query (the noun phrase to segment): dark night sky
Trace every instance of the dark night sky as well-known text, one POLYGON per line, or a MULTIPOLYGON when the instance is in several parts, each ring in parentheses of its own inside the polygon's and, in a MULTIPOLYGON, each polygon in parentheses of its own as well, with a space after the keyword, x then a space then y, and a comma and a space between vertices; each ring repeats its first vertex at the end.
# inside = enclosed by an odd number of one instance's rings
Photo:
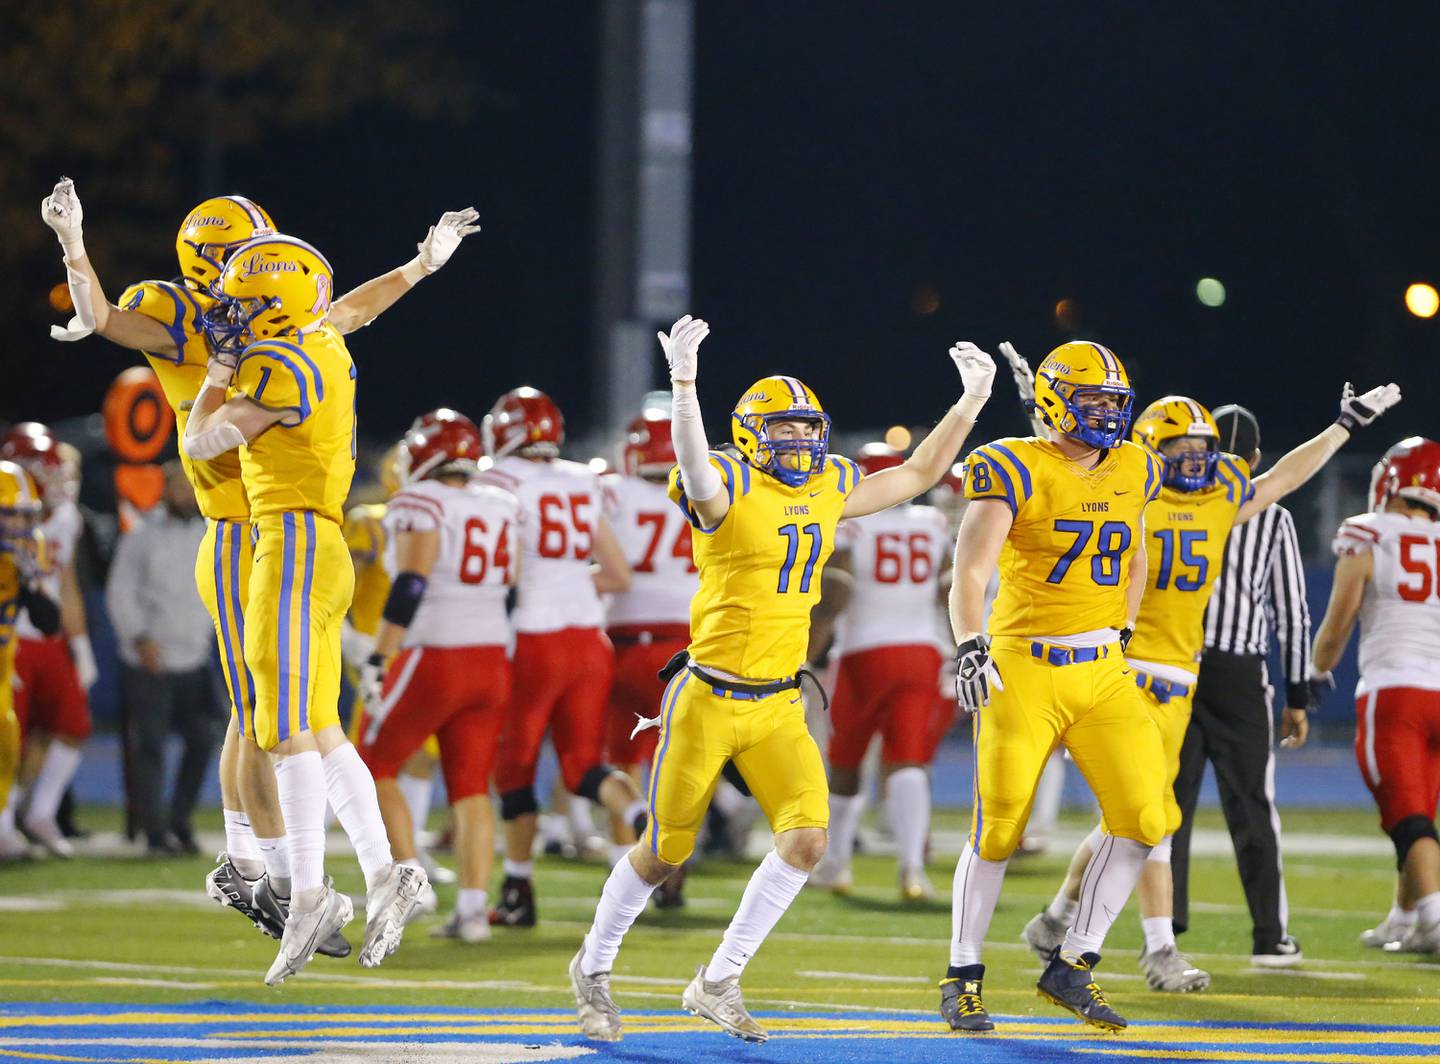
MULTIPOLYGON (((1406 282, 1440 279, 1440 221, 1434 184, 1440 161, 1433 8, 1306 5, 1287 14, 1245 6, 722 3, 699 4, 695 100, 694 311, 713 323, 702 361, 702 392, 716 435, 727 407, 751 379, 779 368, 809 379, 843 427, 932 420, 959 388, 944 349, 960 337, 994 350, 1007 337, 1035 360, 1065 336, 1052 317, 1056 299, 1072 297, 1082 309, 1074 334, 1109 343, 1130 366, 1143 402, 1165 391, 1252 405, 1275 445, 1295 442, 1329 421, 1343 379, 1363 387, 1395 378, 1407 395, 1370 450, 1412 431, 1435 435, 1439 322, 1411 319, 1401 303, 1406 282), (1196 279, 1220 277, 1230 298, 1214 311, 1195 301, 1196 279), (919 285, 939 291, 939 312, 922 317, 910 305, 919 285)), ((417 411, 446 402, 479 417, 498 393, 523 381, 550 390, 580 429, 587 428, 592 317, 597 15, 587 4, 455 4, 470 33, 448 40, 484 93, 464 127, 368 109, 321 131, 287 132, 225 159, 223 189, 198 187, 157 224, 155 257, 107 280, 113 294, 138 275, 171 275, 173 227, 200 195, 237 190, 260 200, 285 227, 321 246, 336 266, 340 290, 402 261, 441 209, 476 204, 485 227, 448 268, 351 343, 361 371, 361 429, 375 438, 398 433, 417 411)), ((56 419, 95 410, 111 375, 129 360, 92 339, 81 375, 55 353, 36 315, 3 324, 6 357, 32 360, 5 396, 0 416, 56 419)), ((105 197, 105 173, 69 170, 87 203, 87 236, 93 251, 104 239, 106 214, 126 207, 105 197)), ((1019 431, 1006 380, 980 434, 1019 431)), ((57 175, 44 172, 13 194, 38 203, 57 175)), ((38 299, 61 276, 57 252, 50 273, 26 282, 38 299)))

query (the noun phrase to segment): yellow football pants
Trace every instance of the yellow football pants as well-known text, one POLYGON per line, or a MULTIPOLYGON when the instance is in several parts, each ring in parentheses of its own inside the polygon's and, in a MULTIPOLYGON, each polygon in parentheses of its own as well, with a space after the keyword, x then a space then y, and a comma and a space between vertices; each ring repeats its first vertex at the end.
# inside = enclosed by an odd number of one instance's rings
POLYGON ((254 523, 254 559, 245 611, 245 657, 255 684, 254 741, 267 750, 297 734, 339 724, 340 627, 351 600, 354 584, 353 564, 339 525, 310 511, 293 511, 257 519, 254 523))
POLYGON ((642 843, 667 864, 681 864, 691 855, 697 833, 726 760, 734 760, 775 834, 803 827, 828 827, 828 784, 820 753, 805 724, 804 708, 798 688, 755 699, 730 697, 686 670, 676 675, 666 687, 661 706, 661 728, 652 767, 649 795, 649 826, 642 843))
POLYGON ((21 739, 19 723, 13 708, 13 647, 5 650, 10 658, 9 666, 0 675, 0 813, 5 810, 18 772, 21 750, 21 739))
POLYGON ((253 563, 252 527, 246 521, 210 520, 197 554, 195 569, 196 586, 214 625, 219 649, 220 661, 236 727, 242 736, 254 738, 255 684, 245 662, 245 625, 244 614, 253 563))
MULTIPOLYGON (((1166 779, 1165 791, 1166 835, 1174 834, 1181 826, 1182 814, 1174 794, 1174 784, 1179 772, 1181 751, 1191 716, 1194 690, 1193 682, 1184 695, 1171 694, 1164 702, 1147 686, 1141 689, 1147 709, 1160 732, 1163 748, 1166 779)), ((1145 678, 1144 674, 1137 672, 1136 679, 1145 678)))
POLYGON ((1015 851, 1028 818, 1039 778, 1055 747, 1064 744, 1094 792, 1111 833, 1154 846, 1166 832, 1166 763, 1160 734, 1132 672, 1122 659, 1118 642, 1107 649, 1106 656, 1090 662, 1054 665, 1031 656, 1031 640, 1017 637, 996 637, 990 649, 1005 690, 992 689, 989 704, 978 713, 974 722, 975 780, 971 842, 985 860, 1005 860, 1015 851))

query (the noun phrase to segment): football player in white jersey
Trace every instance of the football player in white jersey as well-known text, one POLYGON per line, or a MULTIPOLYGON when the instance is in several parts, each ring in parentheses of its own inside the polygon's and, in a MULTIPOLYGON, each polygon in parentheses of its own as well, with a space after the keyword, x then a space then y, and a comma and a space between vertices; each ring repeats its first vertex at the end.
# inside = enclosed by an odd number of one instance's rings
MULTIPOLYGON (((910 503, 840 524, 833 566, 839 563, 851 576, 851 596, 835 627, 835 652, 839 661, 831 704, 830 777, 830 847, 809 882, 843 893, 851 884, 850 860, 861 809, 860 766, 874 735, 882 736, 881 760, 886 806, 896 843, 901 898, 908 901, 926 900, 935 893, 924 872, 924 852, 930 821, 930 783, 927 770, 945 728, 937 719, 953 701, 936 699, 942 660, 936 606, 940 596, 940 576, 951 543, 945 516, 933 506, 910 503)), ((902 455, 881 442, 863 445, 856 459, 866 476, 902 464, 902 455)))
MULTIPOLYGON (((659 731, 646 726, 666 687, 659 674, 669 660, 689 644, 689 604, 699 588, 698 571, 693 559, 690 523, 667 496, 668 475, 676 463, 668 409, 648 408, 630 422, 622 455, 623 473, 603 476, 606 516, 619 541, 632 574, 629 590, 608 596, 606 604, 607 635, 615 649, 615 672, 607 713, 605 757, 642 785, 642 767, 651 764, 659 731)), ((683 869, 656 891, 656 905, 663 908, 683 906, 683 869)), ((611 822, 617 832, 623 827, 611 822)))
POLYGON ((401 449, 404 487, 389 500, 384 525, 395 574, 376 636, 375 651, 362 669, 361 692, 367 707, 361 754, 374 776, 388 835, 397 861, 421 868, 408 802, 396 779, 401 769, 432 733, 437 737, 447 793, 453 812, 460 889, 455 913, 433 934, 472 943, 490 938, 487 889, 494 849, 494 818, 489 796, 491 766, 510 689, 510 664, 506 656, 510 633, 504 600, 515 579, 519 502, 497 487, 471 483, 483 448, 479 428, 458 414, 449 420, 424 424, 408 432, 401 449))
POLYGON ((516 495, 520 502, 521 565, 513 623, 516 632, 511 698, 499 744, 495 772, 505 829, 504 883, 490 922, 507 926, 533 926, 536 920, 531 857, 536 833, 538 806, 534 790, 537 763, 546 731, 552 736, 566 790, 604 806, 621 827, 614 841, 620 855, 630 848, 643 825, 645 805, 634 779, 604 763, 602 754, 606 706, 614 669, 613 651, 603 629, 601 594, 626 591, 631 577, 621 546, 604 515, 600 477, 586 465, 558 457, 564 438, 563 416, 551 398, 533 388, 521 387, 499 398, 481 424, 486 450, 493 463, 481 477, 516 495))
POLYGON ((1394 908, 1382 923, 1361 936, 1366 945, 1429 953, 1440 953, 1440 844, 1435 821, 1440 792, 1440 443, 1413 436, 1393 446, 1379 465, 1371 496, 1375 511, 1346 519, 1332 545, 1337 558, 1329 607, 1314 640, 1313 667, 1320 682, 1332 685, 1331 671, 1338 664, 1358 618, 1360 625, 1360 680, 1356 688, 1357 728, 1355 750, 1360 771, 1379 807, 1382 827, 1395 845, 1400 879, 1394 908))
POLYGON ((77 468, 63 456, 62 445, 46 426, 32 421, 13 425, 0 444, 0 457, 16 462, 34 478, 43 508, 40 590, 61 608, 61 631, 56 636, 44 636, 23 612, 17 620, 16 713, 27 745, 22 776, 29 782, 21 824, 26 834, 54 856, 69 857, 75 852, 57 824, 57 811, 78 767, 92 725, 87 692, 99 676, 87 631, 85 610, 75 576, 74 555, 84 525, 76 503, 79 485, 77 468))

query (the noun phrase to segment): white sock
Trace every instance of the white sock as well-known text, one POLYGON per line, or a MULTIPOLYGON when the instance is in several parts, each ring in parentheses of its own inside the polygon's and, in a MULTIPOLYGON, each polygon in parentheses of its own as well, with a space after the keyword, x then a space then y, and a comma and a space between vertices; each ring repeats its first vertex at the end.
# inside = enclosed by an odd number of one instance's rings
POLYGON ((647 802, 643 799, 638 798, 628 804, 623 814, 623 820, 628 825, 633 826, 638 816, 647 815, 648 809, 647 802))
POLYGON ((274 892, 281 897, 289 897, 292 887, 290 859, 286 836, 284 835, 274 838, 255 837, 264 862, 264 868, 274 892))
POLYGON ((1002 887, 1008 860, 992 861, 981 858, 975 847, 967 845, 957 863, 952 886, 952 932, 949 963, 953 968, 981 963, 981 951, 1002 887))
POLYGON ((457 911, 461 920, 488 914, 488 894, 486 890, 477 888, 462 888, 458 890, 457 911))
POLYGON ((1082 878, 1079 904, 1074 921, 1067 932, 1062 948, 1066 952, 1077 955, 1100 952, 1107 933, 1132 893, 1151 848, 1135 840, 1105 835, 1094 852, 1082 878))
POLYGON ((923 869, 925 843, 929 831, 931 798, 929 777, 924 768, 913 766, 900 769, 892 773, 887 779, 885 804, 896 846, 899 866, 902 871, 915 871, 923 869))
POLYGON ((825 860, 828 867, 846 868, 850 866, 854 849, 854 842, 858 829, 858 822, 864 807, 864 797, 860 795, 845 796, 831 792, 830 800, 829 838, 825 860))
POLYGON ((374 781, 353 745, 345 741, 323 758, 324 783, 328 798, 343 828, 355 849, 368 889, 394 860, 380 811, 374 781))
POLYGON ((1440 925, 1440 892, 1434 892, 1419 899, 1416 903, 1415 913, 1418 925, 1424 928, 1440 925))
POLYGON ((646 905, 655 888, 640 877, 628 859, 615 864, 605 883, 591 928, 585 937, 580 967, 585 974, 610 971, 624 936, 646 905))
POLYGON ((809 873, 789 865, 773 850, 767 854, 747 885, 738 908, 706 970, 704 978, 711 983, 740 974, 805 884, 809 873))
POLYGON ((410 813, 414 834, 418 837, 426 828, 434 787, 433 774, 423 778, 410 775, 402 772, 396 776, 396 781, 410 813))
POLYGON ((506 877, 513 878, 529 879, 533 878, 533 861, 516 861, 506 858, 503 862, 503 872, 506 877))
POLYGON ((1173 919, 1170 915, 1169 916, 1145 917, 1141 921, 1145 944, 1145 952, 1154 953, 1162 949, 1175 946, 1176 942, 1173 926, 1173 919))
POLYGON ((247 815, 242 811, 223 810, 227 855, 241 875, 248 880, 258 880, 264 873, 263 855, 247 815))
POLYGON ((315 750, 280 757, 274 765, 282 817, 286 825, 292 884, 292 907, 300 911, 307 911, 317 906, 323 896, 325 832, 325 773, 320 754, 315 750))
POLYGON ((1046 910, 1047 915, 1056 921, 1068 927, 1073 919, 1079 902, 1069 897, 1063 884, 1046 910))
POLYGON ((567 820, 572 839, 577 845, 595 833, 594 825, 589 800, 571 794, 567 806, 567 820))
POLYGON ((40 770, 31 788, 26 819, 27 824, 43 823, 54 820, 65 792, 74 776, 82 757, 80 749, 55 739, 50 742, 40 770))
POLYGON ((621 843, 612 843, 610 847, 610 855, 612 866, 618 862, 626 858, 633 847, 633 844, 621 843))

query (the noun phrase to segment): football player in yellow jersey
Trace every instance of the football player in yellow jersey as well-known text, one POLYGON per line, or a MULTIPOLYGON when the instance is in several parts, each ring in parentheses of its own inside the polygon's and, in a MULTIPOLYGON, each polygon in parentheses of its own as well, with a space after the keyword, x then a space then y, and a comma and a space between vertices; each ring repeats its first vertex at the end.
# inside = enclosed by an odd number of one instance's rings
POLYGON ((275 986, 305 967, 317 945, 351 919, 351 901, 325 884, 323 869, 326 796, 357 852, 367 883, 367 929, 359 960, 371 968, 399 947, 401 932, 427 882, 423 870, 394 863, 379 809, 373 780, 339 724, 340 632, 354 589, 354 571, 340 526, 355 466, 355 368, 340 333, 327 321, 334 276, 324 256, 301 240, 277 234, 258 237, 233 250, 214 289, 218 304, 205 316, 214 351, 180 444, 191 459, 208 460, 240 447, 241 472, 250 506, 254 561, 245 607, 245 660, 255 685, 253 729, 257 743, 273 753, 280 803, 288 833, 293 893, 280 951, 265 980, 275 986))
MULTIPOLYGON (((15 462, 0 460, 0 813, 6 812, 20 761, 20 728, 14 711, 13 690, 17 641, 14 622, 23 608, 33 624, 42 634, 52 635, 60 629, 60 607, 34 586, 38 575, 37 528, 42 510, 38 491, 29 474, 15 462)), ((14 852, 0 854, 5 857, 22 856, 28 848, 16 847, 14 852)))
POLYGON ((830 423, 813 391, 792 376, 769 376, 750 387, 733 410, 731 430, 740 458, 709 451, 695 387, 699 345, 710 330, 705 322, 685 316, 659 338, 670 366, 673 392, 672 433, 678 463, 669 491, 696 531, 693 548, 701 585, 692 602, 690 646, 661 673, 668 682, 660 707, 658 744, 650 778, 648 829, 626 858, 616 864, 605 886, 592 927, 569 969, 582 1030, 590 1038, 614 1041, 621 1037, 620 1015, 609 991, 610 970, 624 935, 656 887, 691 855, 697 830, 727 759, 734 761, 771 824, 776 846, 753 875, 721 944, 683 993, 683 1007, 747 1041, 762 1042, 768 1036, 745 1009, 739 985, 742 970, 800 890, 825 849, 829 790, 818 749, 806 728, 799 687, 811 618, 838 521, 893 507, 928 490, 948 471, 989 393, 995 367, 989 356, 967 342, 950 349, 965 385, 964 395, 903 464, 864 478, 855 462, 829 453, 830 423))
MULTIPOLYGON (((283 932, 284 900, 289 894, 288 858, 272 768, 254 742, 252 720, 254 686, 243 657, 245 639, 243 609, 252 561, 249 510, 236 453, 227 453, 202 463, 181 455, 209 528, 196 558, 196 585, 214 621, 235 727, 227 729, 220 772, 228 855, 206 880, 210 895, 238 909, 274 938, 283 932)), ((67 329, 51 329, 57 340, 78 340, 93 331, 121 346, 142 352, 156 373, 183 435, 190 405, 204 380, 209 349, 202 325, 203 314, 215 303, 211 288, 233 248, 256 235, 274 231, 270 216, 258 205, 240 196, 213 197, 186 214, 175 241, 181 276, 175 282, 145 281, 127 288, 118 306, 109 303, 84 247, 82 207, 71 181, 62 178, 42 204, 42 219, 54 229, 63 249, 76 316, 67 329)), ((478 230, 473 209, 445 213, 419 246, 416 259, 349 292, 331 308, 331 323, 344 334, 358 329, 383 312, 415 284, 444 265, 464 237, 478 230)), ((338 934, 321 949, 329 955, 346 956, 350 948, 338 934)))
MULTIPOLYGON (((1211 979, 1176 947, 1170 863, 1171 837, 1181 824, 1181 811, 1173 795, 1203 647, 1205 609, 1220 573, 1230 528, 1246 522, 1305 483, 1346 442, 1354 425, 1367 424, 1399 399, 1398 389, 1390 385, 1354 398, 1347 384, 1338 422, 1281 458, 1269 472, 1252 480, 1245 459, 1221 453, 1219 429, 1209 411, 1195 400, 1169 395, 1149 405, 1135 423, 1134 438, 1165 462, 1161 495, 1146 511, 1148 567, 1145 593, 1125 655, 1161 735, 1165 761, 1166 834, 1148 855, 1138 886, 1145 945, 1139 961, 1151 989, 1175 992, 1204 990, 1211 979)), ((1078 905, 1082 875, 1105 831, 1103 822, 1076 850, 1066 881, 1051 906, 1032 919, 1025 929, 1026 940, 1044 958, 1060 943, 1078 905)))

